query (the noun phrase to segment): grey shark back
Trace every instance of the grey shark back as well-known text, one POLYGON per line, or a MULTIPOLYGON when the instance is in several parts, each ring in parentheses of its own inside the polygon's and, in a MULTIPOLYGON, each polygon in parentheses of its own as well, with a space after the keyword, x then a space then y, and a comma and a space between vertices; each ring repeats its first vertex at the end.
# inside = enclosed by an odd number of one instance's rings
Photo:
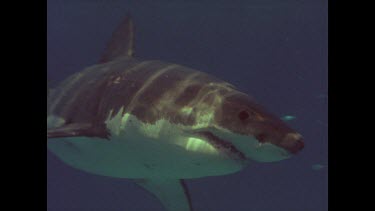
MULTIPOLYGON (((94 66, 75 74, 62 83, 59 87, 50 94, 49 100, 48 113, 63 118, 66 125, 73 123, 90 123, 96 125, 101 125, 108 117, 110 113, 114 116, 122 107, 124 113, 128 113, 134 115, 142 122, 152 124, 161 119, 165 118, 172 123, 188 125, 193 125, 197 123, 197 118, 201 106, 212 106, 217 100, 215 95, 221 96, 234 91, 231 85, 202 72, 179 65, 154 60, 150 61, 141 61, 131 58, 125 57, 112 62, 107 63, 94 66)), ((96 134, 99 138, 108 136, 104 131, 100 131, 104 133, 96 134)))

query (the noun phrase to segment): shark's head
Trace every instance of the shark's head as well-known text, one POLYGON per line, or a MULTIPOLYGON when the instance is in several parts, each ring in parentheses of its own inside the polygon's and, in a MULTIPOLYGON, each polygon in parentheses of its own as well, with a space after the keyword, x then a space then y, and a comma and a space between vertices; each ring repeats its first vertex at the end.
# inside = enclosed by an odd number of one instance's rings
POLYGON ((222 98, 221 103, 215 105, 215 110, 212 121, 214 123, 208 128, 201 128, 198 133, 203 136, 211 142, 223 149, 225 153, 234 155, 245 159, 254 160, 260 162, 272 162, 285 159, 298 152, 305 146, 301 135, 292 129, 284 122, 276 116, 271 114, 247 95, 238 92, 222 98))

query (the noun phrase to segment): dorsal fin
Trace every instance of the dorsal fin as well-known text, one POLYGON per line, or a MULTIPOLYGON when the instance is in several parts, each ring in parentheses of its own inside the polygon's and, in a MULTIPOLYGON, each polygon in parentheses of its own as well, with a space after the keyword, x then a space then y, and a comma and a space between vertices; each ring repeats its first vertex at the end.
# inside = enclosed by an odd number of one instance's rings
POLYGON ((132 19, 130 15, 126 15, 126 16, 122 22, 115 30, 112 35, 112 37, 108 44, 106 49, 103 54, 99 62, 100 63, 105 63, 113 60, 119 57, 125 56, 132 57, 134 54, 134 36, 135 28, 132 19))

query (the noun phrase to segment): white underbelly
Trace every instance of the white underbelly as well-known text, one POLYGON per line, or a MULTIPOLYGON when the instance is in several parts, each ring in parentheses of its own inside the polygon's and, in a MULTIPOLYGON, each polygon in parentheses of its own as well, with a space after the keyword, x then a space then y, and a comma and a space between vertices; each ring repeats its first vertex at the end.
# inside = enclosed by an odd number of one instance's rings
POLYGON ((63 138, 59 138, 48 140, 48 149, 57 155, 64 162, 73 167, 90 173, 112 177, 125 178, 171 177, 172 178, 195 178, 209 176, 229 174, 241 170, 244 166, 244 164, 232 159, 225 155, 203 144, 197 144, 196 140, 183 134, 177 126, 167 125, 164 121, 157 132, 157 137, 154 128, 133 122, 133 125, 128 125, 115 132, 110 140, 83 137, 63 138))
POLYGON ((142 140, 130 141, 126 144, 116 140, 104 140, 85 138, 60 138, 48 141, 48 148, 58 156, 62 160, 73 167, 95 174, 114 177, 127 178, 142 178, 153 177, 192 178, 228 174, 239 170, 243 167, 237 162, 222 156, 188 151, 182 147, 159 143, 155 140, 142 140))

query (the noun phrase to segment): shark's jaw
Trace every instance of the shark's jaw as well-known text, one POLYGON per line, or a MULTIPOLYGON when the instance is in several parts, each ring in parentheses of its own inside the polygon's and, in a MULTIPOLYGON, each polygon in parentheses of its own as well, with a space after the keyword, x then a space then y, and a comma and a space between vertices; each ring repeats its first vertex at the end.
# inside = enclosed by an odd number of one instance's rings
POLYGON ((246 160, 246 157, 243 152, 242 152, 238 149, 229 141, 221 138, 208 130, 203 130, 199 132, 196 133, 199 135, 205 138, 208 143, 213 146, 219 151, 220 151, 225 154, 226 154, 233 159, 240 160, 246 160))
POLYGON ((278 146, 274 145, 270 143, 263 143, 253 136, 249 135, 238 134, 230 131, 226 129, 218 127, 213 128, 202 129, 195 133, 197 133, 202 135, 206 137, 208 142, 213 144, 217 149, 226 154, 230 157, 237 160, 243 160, 261 162, 274 162, 282 160, 287 159, 291 157, 291 153, 284 149, 278 146))

